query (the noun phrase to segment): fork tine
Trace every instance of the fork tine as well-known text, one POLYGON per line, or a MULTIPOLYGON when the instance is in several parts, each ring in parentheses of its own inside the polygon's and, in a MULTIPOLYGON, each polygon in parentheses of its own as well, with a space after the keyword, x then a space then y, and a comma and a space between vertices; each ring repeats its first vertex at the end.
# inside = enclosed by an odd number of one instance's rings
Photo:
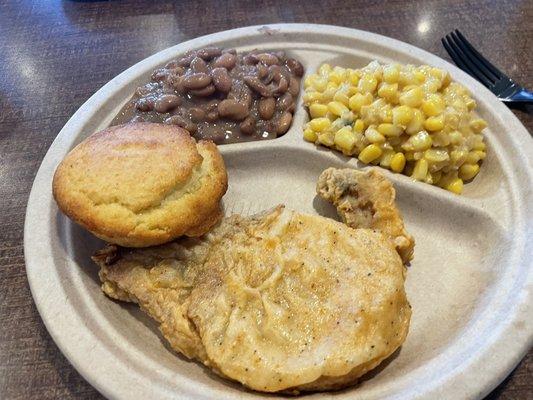
POLYGON ((456 33, 452 32, 450 36, 455 44, 474 66, 490 80, 495 83, 500 79, 500 76, 496 75, 486 68, 485 64, 481 60, 477 58, 476 54, 472 53, 469 47, 467 47, 465 43, 463 43, 456 33))
POLYGON ((455 32, 457 36, 465 46, 484 66, 487 69, 498 79, 506 78, 506 75, 498 69, 491 63, 472 46, 470 42, 466 39, 460 31, 456 29, 455 32))
POLYGON ((446 50, 449 54, 453 61, 463 70, 478 80, 484 85, 489 88, 493 87, 493 82, 490 80, 483 74, 469 61, 467 57, 464 56, 459 48, 455 44, 448 35, 445 38, 441 39, 444 46, 446 50))

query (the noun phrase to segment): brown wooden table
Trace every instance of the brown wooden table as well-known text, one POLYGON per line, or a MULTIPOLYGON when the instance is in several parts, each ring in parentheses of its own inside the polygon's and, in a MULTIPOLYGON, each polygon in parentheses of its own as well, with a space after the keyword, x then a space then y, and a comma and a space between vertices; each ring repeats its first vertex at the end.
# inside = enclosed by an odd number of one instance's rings
MULTIPOLYGON (((213 32, 250 25, 284 22, 300 22, 334 24, 366 30, 396 38, 448 58, 438 39, 455 28, 461 29, 491 60, 519 82, 533 89, 533 0, 471 1, 371 1, 293 0, 289 2, 267 1, 89 1, 5 0, 0 2, 0 399, 92 399, 101 397, 74 369, 60 352, 46 331, 33 303, 25 273, 23 251, 23 229, 25 208, 32 182, 41 161, 57 133, 79 106, 105 83, 129 66, 158 51, 182 41, 213 32)), ((530 352, 518 367, 488 398, 493 399, 533 399, 533 352, 530 352)), ((516 110, 516 115, 533 133, 533 112, 516 110)))

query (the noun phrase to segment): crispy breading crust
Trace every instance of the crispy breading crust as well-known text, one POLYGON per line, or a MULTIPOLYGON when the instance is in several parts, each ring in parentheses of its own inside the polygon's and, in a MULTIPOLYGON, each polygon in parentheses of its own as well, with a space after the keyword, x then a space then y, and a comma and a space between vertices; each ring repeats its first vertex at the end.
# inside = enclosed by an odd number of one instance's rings
POLYGON ((411 312, 404 289, 405 270, 392 242, 382 233, 368 229, 352 229, 343 224, 323 217, 300 214, 278 207, 268 212, 248 218, 236 216, 225 219, 204 237, 196 239, 181 239, 161 246, 143 249, 122 249, 112 246, 97 253, 92 259, 101 267, 100 275, 105 293, 114 298, 138 303, 142 309, 160 323, 160 330, 175 350, 200 361, 221 376, 236 380, 255 390, 296 394, 301 391, 331 390, 349 386, 391 354, 403 343, 408 331, 411 312))
POLYGON ((176 126, 146 123, 132 123, 106 129, 91 136, 74 148, 59 165, 53 178, 53 193, 59 207, 65 214, 103 240, 128 247, 144 247, 164 243, 183 235, 201 236, 221 219, 220 200, 227 188, 227 176, 223 160, 214 143, 207 141, 195 142, 188 132, 176 126))
POLYGON ((403 220, 395 202, 395 191, 390 181, 383 176, 377 169, 371 169, 364 171, 360 171, 353 169, 343 169, 329 168, 321 173, 317 183, 317 192, 321 197, 335 206, 343 221, 352 228, 367 228, 379 230, 393 240, 394 244, 404 263, 408 262, 412 259, 415 242, 413 237, 406 231, 403 220))

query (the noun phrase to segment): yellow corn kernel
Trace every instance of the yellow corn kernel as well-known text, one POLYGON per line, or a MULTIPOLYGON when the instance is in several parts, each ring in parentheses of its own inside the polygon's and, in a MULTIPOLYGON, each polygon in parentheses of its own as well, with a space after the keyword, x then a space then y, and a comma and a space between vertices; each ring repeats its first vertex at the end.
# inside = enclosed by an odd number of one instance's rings
POLYGON ((356 86, 348 86, 346 90, 345 91, 347 96, 350 97, 359 92, 356 86))
POLYGON ((326 146, 331 147, 334 145, 334 134, 331 132, 323 132, 318 135, 318 142, 326 146))
POLYGON ((418 70, 414 72, 414 76, 415 78, 418 82, 420 84, 424 83, 426 79, 426 77, 422 71, 418 71, 418 70))
POLYGON ((339 91, 333 96, 334 101, 337 101, 345 105, 346 106, 348 106, 349 102, 349 97, 345 94, 339 91))
POLYGON ((457 167, 462 165, 466 160, 468 154, 466 151, 460 150, 452 150, 450 153, 450 159, 453 165, 457 167))
POLYGON ((385 136, 390 137, 399 137, 402 132, 402 129, 398 126, 394 125, 390 123, 382 123, 377 127, 378 132, 385 136))
POLYGON ((399 81, 400 72, 398 67, 395 65, 385 65, 383 68, 383 80, 389 84, 396 83, 399 81))
POLYGON ((433 163, 438 163, 446 161, 448 161, 450 157, 449 156, 448 152, 446 150, 436 149, 429 149, 424 152, 424 157, 428 162, 433 163))
POLYGON ((308 75, 304 80, 304 88, 307 89, 311 87, 316 79, 317 79, 317 75, 313 75, 308 75))
POLYGON ((323 77, 319 77, 315 79, 311 86, 313 88, 317 91, 319 92, 323 92, 326 89, 328 81, 323 77))
POLYGON ((308 124, 311 129, 316 132, 320 132, 324 131, 330 127, 331 126, 331 122, 328 118, 322 117, 320 118, 316 118, 311 120, 308 124))
POLYGON ((486 153, 483 151, 477 150, 473 151, 478 155, 479 159, 482 160, 486 158, 486 153))
POLYGON ((316 132, 309 128, 305 129, 303 134, 304 140, 311 142, 315 142, 317 140, 318 136, 316 132))
POLYGON ((379 160, 379 165, 386 168, 390 168, 391 162, 394 155, 394 150, 388 149, 384 149, 382 155, 379 160))
POLYGON ((481 142, 477 142, 473 147, 474 150, 484 151, 486 148, 486 146, 484 142, 480 141, 481 142))
POLYGON ((309 104, 322 101, 322 94, 318 92, 314 91, 312 92, 307 92, 303 95, 303 99, 305 104, 309 104))
POLYGON ((421 131, 416 134, 410 137, 402 146, 403 149, 409 151, 422 151, 426 150, 430 148, 432 144, 432 139, 426 131, 421 131))
POLYGON ((401 105, 406 105, 412 107, 418 107, 422 104, 423 98, 423 90, 419 87, 415 87, 411 89, 403 92, 400 96, 399 101, 401 105))
POLYGON ((309 111, 311 118, 315 118, 322 117, 326 116, 326 115, 328 111, 328 106, 323 104, 316 103, 309 105, 309 111))
POLYGON ((357 119, 354 124, 353 126, 353 130, 356 132, 361 133, 365 130, 365 124, 363 120, 361 119, 357 119))
POLYGON ((327 76, 332 70, 332 66, 326 63, 320 66, 318 70, 318 73, 323 76, 327 76))
POLYGON ((345 112, 347 112, 350 110, 345 105, 340 102, 336 101, 331 101, 333 102, 328 103, 328 111, 335 115, 340 116, 345 112))
POLYGON ((373 99, 372 95, 368 93, 367 94, 355 93, 349 100, 349 106, 352 111, 356 112, 360 112, 362 106, 366 106, 371 104, 373 99))
POLYGON ((445 107, 445 102, 441 95, 437 94, 430 94, 427 99, 423 102, 422 107, 423 112, 428 116, 436 116, 440 114, 444 111, 445 107))
POLYGON ((392 112, 392 121, 394 125, 398 125, 405 126, 410 122, 413 117, 413 111, 410 107, 403 105, 402 106, 398 106, 393 109, 392 112))
POLYGON ((334 143, 343 153, 347 154, 351 154, 355 146, 356 142, 356 137, 352 132, 350 127, 346 126, 337 131, 334 138, 334 143))
POLYGON ((375 160, 381 156, 383 151, 380 147, 375 144, 370 144, 362 150, 358 157, 360 161, 367 164, 375 160))
POLYGON ((406 161, 405 155, 403 153, 399 152, 395 154, 394 155, 391 160, 390 166, 392 171, 399 173, 404 169, 406 161))
POLYGON ((339 85, 344 81, 344 74, 340 71, 337 70, 336 72, 335 70, 331 72, 328 77, 329 81, 339 85))
POLYGON ((398 85, 397 83, 391 84, 385 82, 380 84, 378 91, 378 96, 386 99, 390 101, 394 99, 398 96, 398 85))
POLYGON ((350 70, 348 74, 348 79, 351 85, 355 86, 358 84, 359 80, 359 75, 358 71, 354 70, 350 70))
POLYGON ((425 129, 432 132, 442 130, 444 127, 444 118, 441 114, 440 116, 432 117, 427 118, 424 124, 425 129))
POLYGON ((322 94, 321 100, 324 102, 328 102, 332 100, 337 91, 337 89, 335 88, 327 88, 322 94))
POLYGON ((471 120, 469 125, 473 132, 474 131, 476 133, 480 133, 483 129, 487 127, 487 125, 486 121, 480 118, 475 119, 471 120))
POLYGON ((411 120, 407 125, 405 131, 410 135, 416 134, 416 133, 420 132, 423 128, 424 117, 422 112, 421 111, 417 109, 413 109, 413 116, 411 120))
POLYGON ((471 111, 476 108, 477 104, 475 100, 470 98, 466 101, 466 105, 469 111, 471 111))
POLYGON ((393 117, 392 110, 391 106, 387 104, 386 106, 382 107, 379 111, 379 118, 380 116, 382 122, 387 123, 392 123, 393 117))
POLYGON ((449 135, 450 143, 454 145, 457 145, 462 143, 464 139, 462 134, 458 131, 455 130, 455 131, 450 132, 449 135))
POLYGON ((376 78, 372 75, 368 74, 364 74, 361 78, 358 83, 358 88, 361 93, 371 93, 376 89, 378 82, 376 78))
POLYGON ((463 189, 463 180, 459 178, 455 178, 445 186, 445 189, 457 194, 461 194, 463 189))
POLYGON ((466 157, 465 162, 465 163, 474 164, 476 164, 480 159, 480 154, 476 151, 470 151, 466 157))
POLYGON ((459 177, 463 180, 469 180, 475 177, 479 171, 479 167, 480 168, 478 164, 463 164, 459 169, 459 177))
POLYGON ((412 178, 420 181, 425 180, 428 172, 428 161, 422 158, 415 163, 415 166, 413 172, 411 176, 412 178))
POLYGON ((386 139, 385 138, 381 133, 376 130, 374 126, 369 126, 366 130, 364 135, 368 140, 371 143, 384 143, 386 139))

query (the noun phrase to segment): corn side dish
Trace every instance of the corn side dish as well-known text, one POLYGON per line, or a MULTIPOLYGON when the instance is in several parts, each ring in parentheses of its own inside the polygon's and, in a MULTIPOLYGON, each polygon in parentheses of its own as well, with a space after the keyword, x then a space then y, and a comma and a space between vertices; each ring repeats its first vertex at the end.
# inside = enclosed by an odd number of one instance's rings
POLYGON ((462 85, 451 81, 450 75, 445 70, 425 65, 419 66, 395 64, 383 65, 374 60, 364 68, 353 69, 323 64, 316 73, 306 77, 304 83, 305 93, 303 98, 311 120, 304 126, 304 140, 336 149, 347 155, 355 155, 363 163, 377 165, 410 176, 414 179, 438 186, 458 194, 463 191, 463 182, 473 179, 479 171, 480 163, 486 156, 482 132, 487 125, 485 121, 472 113, 477 104, 462 85))

